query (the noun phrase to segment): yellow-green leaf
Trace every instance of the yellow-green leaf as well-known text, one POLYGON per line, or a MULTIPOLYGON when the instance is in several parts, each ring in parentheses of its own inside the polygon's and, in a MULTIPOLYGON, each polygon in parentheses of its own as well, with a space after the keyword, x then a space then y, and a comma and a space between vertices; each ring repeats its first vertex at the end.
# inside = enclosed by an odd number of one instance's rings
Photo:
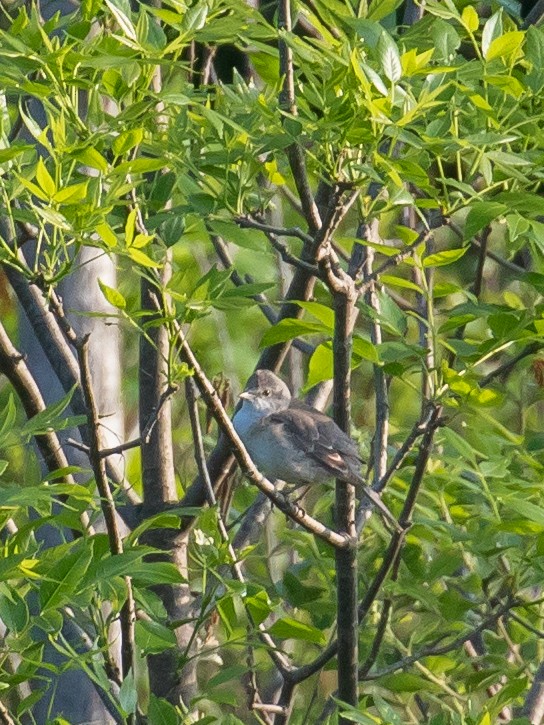
POLYGON ((54 201, 59 203, 70 204, 76 203, 85 199, 87 195, 88 182, 83 182, 68 186, 56 192, 53 197, 54 201))
POLYGON ((41 157, 38 161, 36 172, 36 179, 39 185, 49 198, 55 194, 56 190, 56 185, 53 179, 49 173, 41 157))
POLYGON ((88 147, 80 151, 79 151, 74 154, 75 158, 85 165, 105 173, 108 169, 108 163, 104 157, 93 147, 88 147))
POLYGON ((115 138, 112 144, 112 150, 116 156, 120 156, 133 148, 141 142, 143 138, 144 132, 142 128, 128 130, 121 133, 115 138))
POLYGON ((109 304, 118 309, 126 309, 126 301, 123 295, 117 290, 108 286, 99 279, 98 278, 98 283, 103 295, 109 304))
POLYGON ((146 246, 154 239, 154 235, 137 234, 130 246, 140 249, 146 246))
POLYGON ((461 22, 470 33, 474 33, 478 29, 479 25, 479 18, 477 13, 473 6, 466 6, 462 12, 461 18, 461 22))
POLYGON ((278 170, 276 160, 274 159, 269 162, 265 162, 264 166, 268 178, 271 183, 278 185, 282 185, 286 183, 285 179, 282 175, 278 170))
POLYGON ((128 247, 127 250, 128 256, 136 263, 146 267, 153 268, 157 268, 161 266, 161 265, 153 260, 146 254, 140 250, 133 247, 128 247))
POLYGON ((488 62, 496 58, 501 58, 504 60, 510 60, 518 54, 525 37, 525 33, 522 31, 511 31, 513 32, 508 32, 492 41, 485 57, 488 62))
POLYGON ((125 226, 125 239, 127 247, 131 246, 134 238, 136 215, 137 213, 135 209, 133 209, 129 212, 125 226))
POLYGON ((95 226, 96 231, 103 241, 111 248, 115 248, 117 245, 117 238, 115 234, 111 228, 105 221, 95 226))
POLYGON ((468 250, 469 246, 461 248, 447 250, 430 255, 423 260, 423 267, 431 267, 444 266, 452 263, 460 259, 468 250))
POLYGON ((35 196, 40 199, 44 201, 48 201, 48 196, 34 183, 29 181, 23 177, 18 174, 15 174, 16 177, 23 186, 35 196))

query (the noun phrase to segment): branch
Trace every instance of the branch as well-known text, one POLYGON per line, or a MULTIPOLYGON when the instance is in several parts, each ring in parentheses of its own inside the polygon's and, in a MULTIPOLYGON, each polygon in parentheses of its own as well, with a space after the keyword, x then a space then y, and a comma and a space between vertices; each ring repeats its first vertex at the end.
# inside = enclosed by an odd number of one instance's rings
MULTIPOLYGON (((357 675, 358 661, 358 585, 357 548, 355 546, 335 551, 336 568, 338 662, 338 696, 344 702, 356 707, 358 700, 358 679, 357 675)), ((353 284, 349 293, 338 293, 334 294, 335 321, 333 345, 334 370, 333 399, 334 420, 341 429, 349 435, 350 429, 350 387, 352 340, 352 326, 351 321, 356 296, 353 284)), ((336 481, 336 516, 338 524, 352 540, 356 540, 355 514, 356 506, 355 487, 341 480, 336 481)), ((339 714, 339 725, 347 725, 347 720, 339 714)))
POLYGON ((496 379, 507 375, 520 361, 529 356, 538 352, 544 348, 544 343, 538 341, 529 344, 517 355, 510 360, 499 366, 481 379, 479 383, 480 388, 486 387, 496 379))
POLYGON ((242 228, 251 228, 259 230, 266 234, 271 234, 275 236, 292 237, 297 238, 306 244, 313 244, 314 240, 313 236, 305 232, 298 227, 279 227, 262 222, 249 216, 241 216, 235 218, 234 221, 242 228))
POLYGON ((525 700, 524 704, 519 713, 521 717, 527 717, 532 725, 540 725, 544 717, 544 662, 541 662, 536 672, 532 683, 525 700))
MULTIPOLYGON (((278 26, 279 34, 278 45, 280 64, 280 75, 283 79, 283 83, 279 98, 280 107, 285 113, 293 116, 297 116, 294 82, 294 76, 293 53, 285 38, 291 31, 291 11, 290 0, 279 0, 278 7, 278 26)), ((306 221, 312 234, 321 228, 321 217, 312 193, 307 173, 304 154, 298 142, 294 141, 287 149, 288 157, 295 185, 297 189, 306 221)))
POLYGON ((526 29, 531 25, 539 25, 544 18, 544 0, 537 0, 527 15, 523 23, 522 27, 526 29))
MULTIPOLYGON (((236 286, 241 286, 252 280, 247 275, 245 280, 238 274, 228 251, 227 246, 222 238, 216 235, 211 235, 212 244, 224 268, 232 270, 231 279, 236 286)), ((271 324, 277 324, 279 317, 275 310, 268 303, 264 294, 260 293, 252 296, 252 298, 259 306, 264 315, 271 324)), ((303 340, 297 339, 292 339, 292 345, 301 352, 307 355, 311 355, 316 348, 303 340)))
MULTIPOLYGON (((100 421, 93 390, 89 362, 88 348, 89 336, 85 335, 81 340, 76 340, 76 346, 80 370, 82 390, 84 396, 87 409, 90 448, 89 457, 100 496, 100 502, 106 526, 111 554, 115 555, 123 553, 123 546, 121 536, 117 524, 115 505, 107 477, 105 461, 100 455, 101 446, 100 421)), ((130 671, 134 672, 134 637, 135 607, 130 577, 125 576, 126 600, 121 609, 120 618, 122 640, 121 647, 122 667, 123 677, 127 677, 130 671)))
POLYGON ((430 228, 420 233, 417 239, 394 256, 390 257, 363 282, 358 283, 359 294, 362 295, 366 293, 374 281, 378 279, 381 274, 387 270, 400 264, 406 259, 411 256, 417 247, 422 244, 427 242, 433 235, 438 226, 438 222, 430 228))
POLYGON ((403 658, 375 673, 367 674, 360 679, 363 681, 369 681, 376 680, 384 676, 406 668, 412 664, 426 657, 446 654, 451 651, 457 650, 470 640, 492 625, 512 608, 520 604, 518 601, 511 599, 501 606, 495 612, 485 619, 476 627, 465 634, 459 636, 446 645, 431 645, 423 648, 418 652, 403 658))
POLYGON ((414 424, 411 431, 395 455, 393 460, 375 488, 378 492, 382 490, 391 478, 400 467, 413 448, 417 439, 425 433, 431 423, 431 419, 433 410, 433 404, 428 404, 422 414, 422 417, 414 424))
MULTIPOLYGON (((0 322, 0 371, 7 377, 21 401, 27 417, 29 420, 47 408, 39 389, 25 362, 24 358, 12 344, 2 324, 0 322)), ((36 443, 49 472, 68 468, 69 464, 57 435, 53 430, 35 436, 36 443)), ((69 485, 76 485, 72 474, 61 474, 57 479, 69 485)), ((82 512, 81 517, 82 525, 87 529, 90 525, 88 516, 82 512)), ((74 536, 81 536, 80 532, 73 530, 74 536)))
MULTIPOLYGON (((7 277, 16 294, 37 339, 62 387, 66 394, 72 391, 71 407, 75 414, 86 415, 86 406, 80 387, 79 372, 77 362, 53 313, 46 308, 42 293, 34 284, 30 284, 24 274, 8 265, 2 265, 7 277)), ((122 490, 129 503, 136 505, 140 503, 140 499, 111 460, 107 462, 108 475, 122 490)), ((78 428, 83 441, 88 444, 89 433, 85 424, 78 428)), ((127 524, 131 524, 131 511, 122 510, 118 513, 123 516, 127 524)), ((64 315, 61 303, 55 295, 53 299, 57 301, 56 312, 64 315)), ((27 264, 19 249, 18 254, 22 264, 27 264)))

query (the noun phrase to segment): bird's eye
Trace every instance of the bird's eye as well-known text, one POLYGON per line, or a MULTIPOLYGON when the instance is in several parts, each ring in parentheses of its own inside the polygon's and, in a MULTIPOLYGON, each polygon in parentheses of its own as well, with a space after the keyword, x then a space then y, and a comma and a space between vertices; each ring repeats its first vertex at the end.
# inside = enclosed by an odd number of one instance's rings
POLYGON ((264 389, 263 391, 263 395, 264 397, 268 397, 272 394, 271 393, 270 389, 264 389))

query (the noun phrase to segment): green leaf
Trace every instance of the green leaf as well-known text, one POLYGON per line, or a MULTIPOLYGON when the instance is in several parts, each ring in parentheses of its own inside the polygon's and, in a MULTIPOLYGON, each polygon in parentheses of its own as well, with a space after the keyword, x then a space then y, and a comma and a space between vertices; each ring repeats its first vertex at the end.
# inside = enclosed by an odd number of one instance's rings
POLYGON ((104 0, 120 27, 127 37, 134 41, 137 41, 137 33, 131 19, 131 12, 129 3, 125 0, 104 0))
POLYGON ((353 351, 355 355, 366 360, 368 360, 375 364, 379 364, 380 360, 376 346, 369 340, 361 336, 361 333, 355 333, 353 339, 353 351))
POLYGON ((502 11, 500 10, 494 13, 485 23, 482 33, 482 39, 481 43, 483 56, 486 57, 487 54, 492 41, 499 36, 502 35, 502 11))
POLYGON ((61 430, 65 428, 67 423, 67 417, 61 417, 61 414, 66 410, 69 405, 75 389, 74 387, 70 392, 55 403, 48 406, 42 411, 31 418, 26 422, 22 428, 22 432, 23 436, 28 437, 46 433, 52 430, 61 430))
POLYGON ((118 309, 126 309, 126 301, 123 295, 117 290, 108 286, 99 279, 98 280, 98 284, 105 298, 109 304, 118 309))
POLYGON ((0 149, 0 163, 6 162, 27 151, 35 150, 33 146, 26 144, 21 144, 17 145, 13 145, 7 148, 0 149))
POLYGON ((404 692, 421 692, 422 690, 429 691, 433 689, 439 690, 438 686, 432 688, 426 679, 418 675, 405 672, 399 672, 380 679, 380 682, 388 691, 397 693, 404 692))
POLYGON ((135 625, 135 639, 138 646, 141 649, 144 656, 151 654, 158 654, 168 649, 174 648, 178 645, 174 632, 158 622, 143 620, 138 620, 135 625))
POLYGON ((330 336, 330 329, 321 323, 316 323, 299 320, 295 318, 285 318, 266 330, 260 342, 260 347, 265 347, 290 340, 300 336, 319 333, 330 336))
POLYGON ((418 285, 411 281, 404 278, 386 274, 382 274, 379 278, 381 283, 391 286, 396 287, 412 290, 422 294, 422 288, 418 285))
POLYGON ((161 699, 150 693, 149 700, 149 704, 147 712, 147 719, 148 725, 179 725, 179 716, 174 706, 170 703, 162 698, 161 699))
POLYGON ((110 226, 105 222, 96 225, 95 229, 98 234, 108 247, 113 248, 117 247, 117 238, 114 232, 110 226))
POLYGON ((244 598, 244 603, 256 625, 262 624, 270 614, 272 610, 271 604, 267 592, 263 589, 258 589, 253 585, 251 588, 251 594, 250 594, 244 598))
POLYGON ((430 267, 437 267, 449 265, 457 261, 465 255, 469 248, 468 246, 456 249, 448 250, 429 255, 423 259, 423 266, 427 268, 430 267))
POLYGON ((125 715, 133 714, 136 710, 138 702, 138 693, 132 669, 124 676, 124 677, 119 690, 119 703, 125 715))
POLYGON ((388 80, 394 83, 402 77, 402 66, 398 49, 391 37, 385 30, 380 37, 377 49, 379 61, 384 74, 388 80))
POLYGON ((108 163, 104 157, 100 154, 96 148, 90 146, 82 150, 74 153, 75 158, 82 163, 90 167, 98 170, 104 173, 108 170, 108 163))
POLYGON ((56 191, 56 186, 55 182, 49 173, 41 156, 38 161, 36 172, 36 179, 42 190, 46 193, 48 197, 52 197, 56 191))
POLYGON ((186 580, 175 565, 170 562, 163 562, 159 561, 151 562, 146 562, 142 561, 136 563, 131 569, 130 573, 136 584, 143 586, 152 586, 158 584, 174 584, 185 583, 186 580))
POLYGON ((373 21, 378 22, 392 13, 402 4, 402 0, 371 0, 367 14, 367 19, 373 21))
POLYGON ((127 544, 134 545, 144 532, 153 529, 171 529, 176 530, 180 528, 181 523, 181 519, 184 509, 180 507, 179 513, 166 512, 147 517, 143 522, 133 529, 127 538, 127 544))
POLYGON ((324 645, 326 641, 325 634, 320 630, 314 627, 305 624, 289 617, 284 617, 276 621, 268 630, 271 635, 283 639, 294 639, 308 642, 320 645, 324 645))
POLYGON ((157 171, 166 168, 167 164, 166 160, 162 158, 145 158, 141 157, 136 159, 125 161, 115 166, 110 174, 115 175, 121 175, 147 173, 153 171, 157 171))
POLYGON ((529 520, 544 528, 544 509, 540 506, 518 497, 514 498, 510 498, 504 502, 508 507, 529 520))
POLYGON ((307 381, 305 390, 309 389, 321 382, 325 380, 333 379, 334 374, 332 344, 329 342, 317 346, 312 354, 310 358, 307 381))
POLYGON ((476 202, 470 205, 468 214, 466 218, 464 230, 464 240, 471 240, 475 235, 487 226, 498 217, 504 215, 507 210, 506 205, 496 202, 491 201, 487 202, 476 202))
POLYGON ((510 211, 516 211, 521 214, 538 215, 544 215, 544 197, 528 192, 503 192, 496 195, 495 201, 505 204, 510 211))
POLYGON ((294 302, 303 309, 308 312, 326 326, 330 331, 332 333, 334 329, 335 319, 334 311, 330 307, 314 301, 297 301, 294 302))
POLYGON ((6 403, 2 411, 0 427, 0 444, 3 446, 7 445, 9 437, 12 434, 14 425, 16 418, 17 411, 13 395, 9 392, 6 403))
POLYGON ((115 155, 119 156, 124 154, 139 144, 140 144, 143 138, 144 132, 143 128, 137 128, 125 131, 119 134, 114 140, 112 144, 112 149, 115 155))
POLYGON ((62 556, 46 573, 46 578, 42 583, 40 589, 40 606, 42 612, 53 608, 57 608, 63 604, 71 602, 73 596, 79 589, 80 584, 91 562, 93 555, 92 547, 86 542, 78 541, 71 554, 62 556))
POLYGON ((13 633, 18 633, 23 631, 29 623, 29 612, 28 607, 25 601, 15 589, 10 588, 5 584, 0 584, 0 618, 5 626, 13 633))
POLYGON ((220 672, 208 680, 207 687, 213 688, 232 680, 240 681, 243 675, 247 674, 249 668, 245 665, 236 664, 228 667, 223 667, 220 672))
POLYGON ((88 182, 82 182, 65 187, 56 192, 53 196, 53 201, 62 204, 73 204, 84 200, 87 198, 88 190, 88 182))

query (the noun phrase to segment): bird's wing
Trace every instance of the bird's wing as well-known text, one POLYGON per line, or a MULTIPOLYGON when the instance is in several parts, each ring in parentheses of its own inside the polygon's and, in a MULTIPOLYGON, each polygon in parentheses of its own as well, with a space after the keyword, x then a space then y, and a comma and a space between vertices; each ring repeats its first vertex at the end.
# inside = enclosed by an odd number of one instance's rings
POLYGON ((355 444, 337 425, 331 418, 311 407, 297 401, 287 409, 266 418, 271 423, 281 424, 292 442, 307 455, 329 470, 332 477, 343 478, 349 482, 362 481, 359 471, 361 461, 355 444))
MULTIPOLYGON (((265 419, 269 423, 282 427, 283 431, 297 447, 330 472, 331 478, 335 477, 356 485, 365 483, 360 471, 362 462, 354 441, 338 427, 331 418, 300 401, 293 400, 289 408, 280 412, 272 414, 265 419)), ((397 530, 401 531, 400 525, 376 492, 363 484, 360 490, 385 516, 397 530)))

